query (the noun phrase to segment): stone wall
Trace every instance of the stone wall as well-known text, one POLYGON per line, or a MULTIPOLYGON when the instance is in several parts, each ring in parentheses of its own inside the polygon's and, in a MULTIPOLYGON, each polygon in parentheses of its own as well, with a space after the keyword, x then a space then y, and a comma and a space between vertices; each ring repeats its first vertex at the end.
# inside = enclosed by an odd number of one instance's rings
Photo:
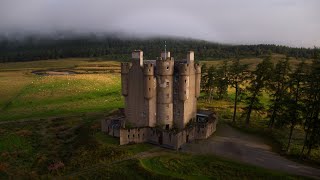
POLYGON ((188 127, 184 129, 179 131, 178 133, 173 131, 166 131, 166 130, 149 127, 133 128, 112 128, 110 124, 110 120, 103 120, 101 126, 103 132, 112 136, 120 138, 120 145, 130 144, 135 143, 141 143, 145 142, 157 145, 168 148, 177 150, 183 145, 192 141, 200 139, 206 139, 213 134, 216 130, 217 120, 214 120, 207 123, 201 124, 197 124, 192 127, 188 127))

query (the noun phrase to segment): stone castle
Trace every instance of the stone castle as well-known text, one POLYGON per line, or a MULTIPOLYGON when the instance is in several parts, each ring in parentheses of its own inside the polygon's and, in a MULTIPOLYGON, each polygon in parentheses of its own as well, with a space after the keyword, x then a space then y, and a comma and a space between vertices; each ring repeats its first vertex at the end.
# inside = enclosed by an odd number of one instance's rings
POLYGON ((120 144, 138 143, 147 142, 178 150, 183 144, 196 139, 204 139, 209 137, 216 129, 216 119, 213 113, 208 111, 197 111, 197 99, 200 95, 201 69, 201 65, 194 63, 194 51, 189 51, 185 60, 175 60, 170 56, 170 52, 163 52, 158 60, 143 60, 143 51, 137 50, 132 52, 132 63, 121 63, 121 75, 122 95, 124 96, 125 104, 124 112, 122 117, 111 117, 102 121, 102 130, 110 135, 120 138, 120 144))

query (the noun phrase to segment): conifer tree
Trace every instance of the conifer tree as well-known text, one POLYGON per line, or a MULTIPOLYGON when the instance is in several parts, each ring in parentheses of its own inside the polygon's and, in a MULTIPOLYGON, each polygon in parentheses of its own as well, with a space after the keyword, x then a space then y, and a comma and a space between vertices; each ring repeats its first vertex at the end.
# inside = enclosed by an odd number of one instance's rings
POLYGON ((230 65, 229 79, 229 85, 235 89, 234 108, 233 119, 233 123, 235 123, 235 121, 237 110, 237 103, 239 100, 238 95, 239 97, 241 89, 240 87, 244 82, 247 78, 247 73, 248 65, 242 64, 240 63, 240 59, 238 56, 232 63, 231 67, 230 65))
POLYGON ((270 80, 272 72, 273 72, 273 64, 270 59, 271 59, 269 55, 268 57, 264 59, 261 63, 258 64, 256 69, 253 73, 251 77, 251 79, 250 86, 246 89, 249 94, 249 96, 247 97, 245 102, 247 105, 245 109, 245 121, 247 125, 249 125, 251 116, 252 110, 260 111, 264 108, 259 99, 262 93, 263 88, 265 87, 267 82, 270 80))
POLYGON ((282 100, 288 87, 289 77, 290 67, 289 63, 289 59, 287 56, 284 61, 280 60, 276 65, 273 73, 272 74, 270 82, 268 85, 268 89, 271 94, 271 103, 269 111, 269 118, 270 116, 269 127, 273 129, 274 123, 279 113, 285 104, 282 104, 282 100))

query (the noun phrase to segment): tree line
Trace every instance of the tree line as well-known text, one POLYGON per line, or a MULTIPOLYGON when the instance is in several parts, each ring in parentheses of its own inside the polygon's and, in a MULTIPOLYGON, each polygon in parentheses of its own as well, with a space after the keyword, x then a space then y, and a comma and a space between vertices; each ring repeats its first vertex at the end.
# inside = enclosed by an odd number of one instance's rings
POLYGON ((177 38, 164 38, 142 39, 136 39, 132 38, 124 39, 112 36, 104 36, 88 35, 86 36, 72 36, 68 38, 41 37, 35 36, 29 36, 22 39, 15 40, 12 38, 8 38, 0 37, 0 62, 27 61, 33 60, 56 59, 74 57, 103 57, 107 59, 121 60, 126 61, 130 59, 131 50, 140 49, 145 51, 145 59, 155 59, 155 57, 159 56, 159 52, 164 50, 164 41, 167 40, 167 47, 172 53, 174 57, 179 59, 184 58, 187 50, 194 50, 197 60, 218 59, 236 57, 235 51, 238 51, 237 56, 244 57, 254 57, 261 56, 272 53, 285 54, 292 57, 307 58, 311 58, 313 53, 312 49, 306 48, 293 48, 284 46, 270 45, 227 45, 197 40, 177 38))
POLYGON ((274 128, 289 128, 288 140, 286 148, 286 152, 290 150, 294 130, 298 125, 302 127, 305 132, 304 144, 301 150, 301 156, 310 156, 311 150, 320 146, 320 58, 318 49, 314 49, 313 58, 312 63, 308 63, 302 60, 297 66, 293 66, 288 56, 279 61, 274 64, 271 60, 271 56, 264 57, 263 61, 257 65, 256 69, 252 71, 248 70, 248 65, 240 63, 241 58, 237 55, 231 62, 225 61, 219 68, 212 66, 208 67, 204 64, 202 67, 202 81, 201 85, 202 91, 205 95, 206 100, 211 101, 214 97, 220 100, 228 96, 228 87, 234 89, 233 115, 232 120, 234 123, 240 119, 248 126, 252 120, 252 112, 262 113, 266 113, 268 121, 267 125, 271 130, 274 128), (261 101, 262 93, 267 93, 270 98, 270 103, 266 106, 261 101), (244 104, 244 108, 241 109, 240 116, 237 116, 237 106, 240 101, 244 104))

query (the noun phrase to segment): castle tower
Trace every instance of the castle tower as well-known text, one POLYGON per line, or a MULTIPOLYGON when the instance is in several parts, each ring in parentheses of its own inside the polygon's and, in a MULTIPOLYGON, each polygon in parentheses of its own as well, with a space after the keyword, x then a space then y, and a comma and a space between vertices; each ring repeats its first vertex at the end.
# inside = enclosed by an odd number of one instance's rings
POLYGON ((144 70, 143 68, 144 74, 144 90, 145 106, 144 119, 147 123, 148 121, 148 126, 153 127, 156 125, 156 80, 154 70, 154 66, 151 62, 150 64, 144 64, 144 70))
POLYGON ((175 112, 174 117, 174 122, 178 129, 183 129, 188 122, 196 117, 197 101, 196 96, 196 69, 194 63, 194 52, 190 50, 187 54, 187 56, 186 63, 180 63, 178 66, 178 74, 175 76, 177 79, 178 88, 176 90, 177 97, 175 97, 174 112, 175 112))
POLYGON ((150 124, 146 120, 145 114, 146 114, 145 110, 144 91, 144 84, 143 61, 143 51, 139 50, 132 51, 131 67, 125 63, 122 63, 121 67, 124 72, 121 75, 122 89, 123 89, 122 93, 125 98, 125 107, 126 125, 136 127, 148 126, 150 124))
POLYGON ((173 122, 173 80, 174 66, 174 62, 173 58, 170 58, 170 52, 165 52, 167 53, 161 53, 161 58, 156 61, 156 66, 157 66, 156 70, 157 82, 157 115, 156 113, 157 119, 157 124, 168 129, 172 128, 173 122))

